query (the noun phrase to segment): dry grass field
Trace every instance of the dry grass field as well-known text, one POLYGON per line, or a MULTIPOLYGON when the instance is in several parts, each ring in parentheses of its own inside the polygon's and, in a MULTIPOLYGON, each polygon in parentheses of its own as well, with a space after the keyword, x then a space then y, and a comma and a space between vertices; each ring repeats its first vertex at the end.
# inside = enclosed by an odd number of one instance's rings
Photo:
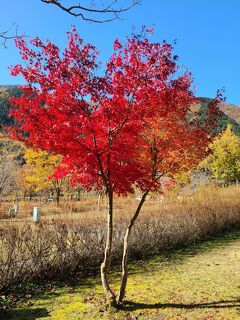
MULTIPOLYGON (((239 214, 240 198, 240 187, 233 186, 225 188, 215 187, 200 188, 193 193, 185 193, 180 195, 172 192, 170 192, 162 196, 151 195, 144 205, 140 219, 147 219, 150 217, 163 217, 171 215, 177 218, 179 214, 195 212, 204 220, 204 215, 208 220, 208 213, 214 211, 217 219, 220 215, 239 214)), ((45 224, 50 224, 58 222, 66 224, 88 224, 105 222, 107 206, 107 199, 104 197, 99 198, 98 195, 93 194, 83 193, 79 201, 71 201, 67 199, 62 199, 58 207, 52 200, 51 202, 36 200, 19 202, 19 212, 15 218, 11 219, 8 215, 8 209, 12 206, 11 202, 0 202, 0 225, 20 225, 22 220, 32 222, 32 217, 33 207, 39 207, 41 214, 41 222, 45 224)), ((136 208, 138 203, 138 195, 124 197, 115 197, 114 204, 114 210, 116 222, 128 220, 136 208)))

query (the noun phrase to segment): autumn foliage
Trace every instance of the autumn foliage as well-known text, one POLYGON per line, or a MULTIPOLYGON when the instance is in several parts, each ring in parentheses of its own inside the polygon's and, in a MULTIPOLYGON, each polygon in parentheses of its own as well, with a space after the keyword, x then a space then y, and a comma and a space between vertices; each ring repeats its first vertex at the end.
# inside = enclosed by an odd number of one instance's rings
POLYGON ((23 187, 25 192, 37 191, 52 190, 52 192, 56 193, 56 199, 58 203, 59 201, 61 187, 63 183, 63 179, 58 179, 52 176, 55 172, 55 168, 60 161, 60 157, 56 155, 55 157, 48 152, 44 151, 25 147, 24 150, 24 159, 25 163, 23 167, 21 178, 23 187))
MULTIPOLYGON (((68 174, 72 175, 72 182, 81 184, 87 189, 105 189, 109 199, 108 226, 107 242, 104 261, 102 268, 102 278, 105 291, 114 300, 116 295, 111 291, 106 279, 111 259, 113 194, 122 194, 133 193, 135 188, 139 188, 143 193, 142 199, 128 227, 124 247, 126 259, 128 237, 149 191, 159 191, 161 186, 161 176, 166 175, 171 176, 180 170, 187 170, 198 163, 205 154, 210 138, 204 127, 199 125, 194 117, 189 118, 190 108, 197 101, 192 90, 192 78, 190 72, 185 70, 181 73, 176 63, 178 57, 173 54, 173 47, 167 43, 151 43, 148 38, 146 29, 141 35, 134 35, 123 44, 118 39, 114 43, 113 53, 106 65, 105 73, 99 72, 98 51, 92 45, 84 43, 74 28, 68 35, 68 43, 65 50, 61 53, 59 48, 48 40, 45 44, 38 38, 32 39, 30 48, 22 38, 16 43, 26 64, 12 67, 12 76, 22 75, 26 81, 26 85, 22 86, 23 96, 12 99, 13 109, 12 115, 17 121, 17 125, 12 130, 12 135, 29 145, 63 157, 60 166, 54 176, 60 178, 68 174)), ((124 288, 120 297, 120 303, 124 293, 124 288)), ((123 262, 123 269, 127 266, 123 262)))
POLYGON ((97 60, 98 52, 92 45, 85 45, 74 29, 69 35, 68 45, 63 53, 51 42, 43 43, 37 38, 31 41, 34 49, 30 49, 22 38, 16 42, 23 59, 28 63, 27 67, 19 65, 12 68, 12 75, 22 74, 28 83, 22 87, 24 94, 21 98, 13 98, 14 109, 12 114, 18 122, 17 135, 30 145, 62 155, 65 166, 58 174, 72 173, 73 180, 82 184, 87 188, 103 188, 110 184, 113 191, 119 194, 125 194, 133 191, 134 184, 145 190, 154 183, 160 173, 166 172, 171 173, 181 168, 191 166, 204 151, 207 138, 204 130, 189 124, 187 117, 190 106, 197 101, 191 89, 192 80, 190 73, 185 72, 182 76, 176 77, 177 66, 175 61, 177 57, 172 55, 172 46, 168 44, 150 43, 148 39, 136 36, 127 40, 125 48, 117 39, 114 44, 114 52, 107 64, 105 74, 97 77, 98 66, 97 60), (153 158, 157 158, 153 168, 153 158))
POLYGON ((209 146, 211 152, 208 157, 203 160, 200 164, 199 167, 208 171, 214 180, 215 178, 218 183, 232 183, 240 180, 240 137, 234 134, 232 126, 228 125, 226 130, 215 138, 209 146))

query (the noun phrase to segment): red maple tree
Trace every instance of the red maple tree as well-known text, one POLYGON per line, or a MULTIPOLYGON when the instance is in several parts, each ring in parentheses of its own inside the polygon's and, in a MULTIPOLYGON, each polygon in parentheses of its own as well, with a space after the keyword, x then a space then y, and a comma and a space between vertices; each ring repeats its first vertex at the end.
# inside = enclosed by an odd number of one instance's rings
POLYGON ((199 126, 193 118, 189 119, 190 108, 197 101, 191 88, 192 84, 191 74, 186 71, 181 75, 176 63, 177 57, 173 55, 173 47, 167 43, 151 43, 145 34, 135 35, 127 39, 124 45, 117 39, 114 43, 114 51, 106 66, 105 73, 99 76, 98 50, 90 44, 85 44, 74 28, 68 35, 68 43, 65 50, 61 53, 58 47, 49 41, 44 43, 38 38, 33 39, 29 47, 23 39, 17 40, 17 46, 27 65, 15 65, 11 71, 14 76, 21 74, 26 81, 26 85, 22 86, 23 95, 12 100, 13 108, 12 115, 17 121, 17 125, 11 131, 15 138, 22 140, 27 144, 62 156, 62 162, 55 174, 58 178, 70 173, 73 181, 82 184, 86 189, 105 190, 108 200, 108 216, 106 244, 104 258, 101 268, 101 275, 103 287, 111 304, 121 303, 125 294, 127 278, 128 243, 132 228, 141 210, 143 204, 149 192, 161 190, 161 179, 163 175, 173 176, 175 172, 188 169, 198 163, 200 158, 204 156, 210 138, 204 128, 199 126), (111 289, 107 277, 112 255, 113 220, 113 194, 122 195, 133 193, 136 188, 141 189, 142 197, 130 221, 125 234, 122 264, 122 280, 118 297, 111 289))

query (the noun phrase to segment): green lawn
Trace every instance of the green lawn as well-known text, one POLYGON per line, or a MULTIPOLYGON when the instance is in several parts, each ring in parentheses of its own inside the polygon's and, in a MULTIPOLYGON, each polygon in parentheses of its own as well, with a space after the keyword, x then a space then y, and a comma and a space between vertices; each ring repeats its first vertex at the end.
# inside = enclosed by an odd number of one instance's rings
MULTIPOLYGON (((27 301, 16 309, 4 314, 0 314, 0 319, 29 320, 39 319, 72 320, 83 319, 87 320, 96 319, 160 319, 180 319, 218 320, 222 319, 235 320, 240 319, 240 232, 234 232, 223 237, 213 239, 177 252, 168 257, 159 257, 146 261, 141 261, 131 264, 126 303, 119 311, 106 310, 100 282, 95 279, 87 279, 81 284, 71 287, 57 288, 43 295, 27 301)), ((111 278, 116 289, 118 284, 117 272, 111 278)))

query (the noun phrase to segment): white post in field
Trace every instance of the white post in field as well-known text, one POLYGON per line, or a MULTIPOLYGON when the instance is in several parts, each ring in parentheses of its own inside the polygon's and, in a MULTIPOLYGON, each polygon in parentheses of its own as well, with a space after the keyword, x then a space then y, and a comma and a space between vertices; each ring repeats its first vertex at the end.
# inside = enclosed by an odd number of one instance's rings
POLYGON ((40 209, 38 207, 34 207, 33 210, 33 219, 34 223, 38 223, 40 219, 40 209))

